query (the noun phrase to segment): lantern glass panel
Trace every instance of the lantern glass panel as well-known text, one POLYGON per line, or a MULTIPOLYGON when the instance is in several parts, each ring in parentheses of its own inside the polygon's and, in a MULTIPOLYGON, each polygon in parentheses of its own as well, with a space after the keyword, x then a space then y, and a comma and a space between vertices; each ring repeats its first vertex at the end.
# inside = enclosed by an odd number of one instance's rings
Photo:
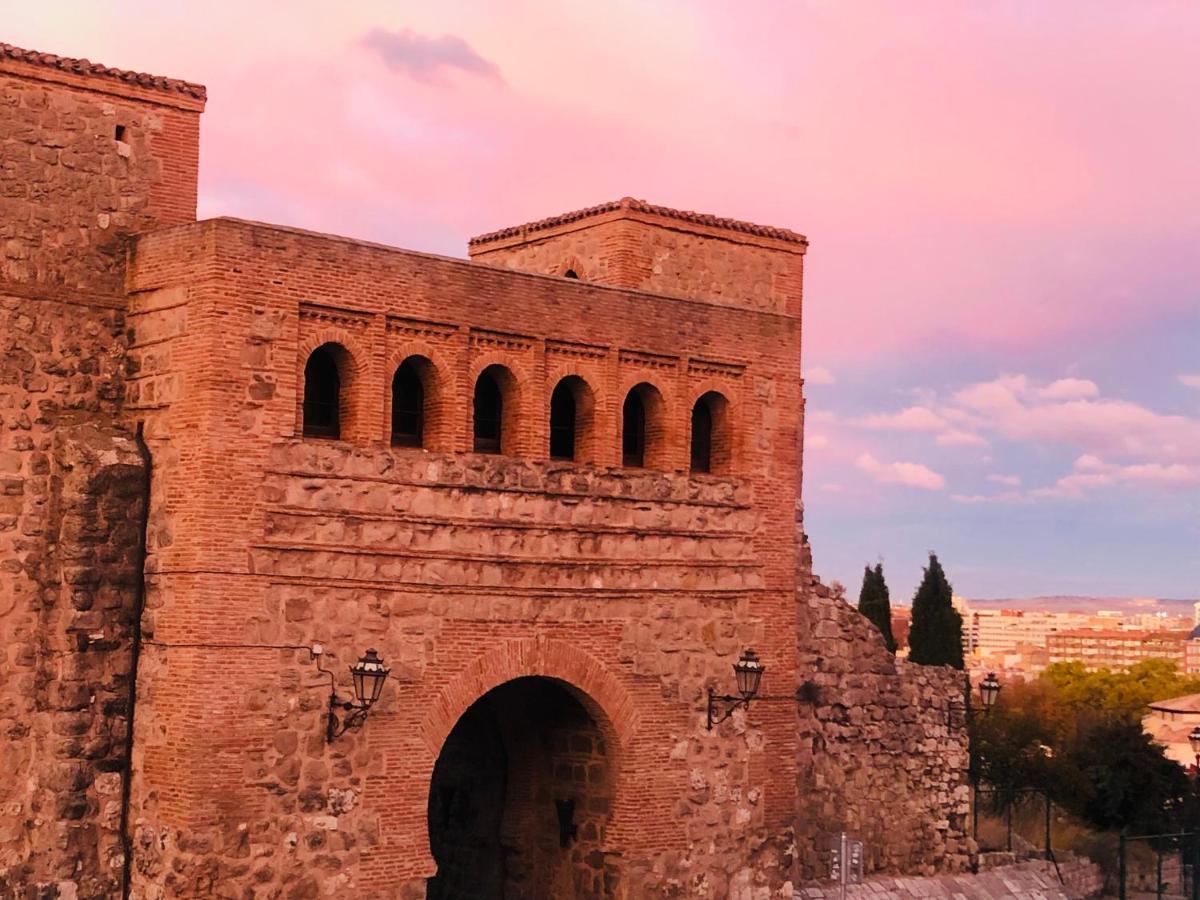
POLYGON ((1192 730, 1189 736, 1189 742, 1194 753, 1200 754, 1200 725, 1192 730))
POLYGON ((363 706, 369 706, 378 700, 384 683, 390 671, 374 649, 369 649, 359 661, 350 667, 356 700, 363 706))
POLYGON ((989 673, 987 677, 980 683, 980 694, 983 705, 985 709, 990 709, 995 703, 1001 690, 1001 686, 994 673, 989 673))
POLYGON ((765 667, 759 661, 754 651, 746 650, 734 666, 735 678, 738 691, 743 698, 750 699, 757 694, 765 667))

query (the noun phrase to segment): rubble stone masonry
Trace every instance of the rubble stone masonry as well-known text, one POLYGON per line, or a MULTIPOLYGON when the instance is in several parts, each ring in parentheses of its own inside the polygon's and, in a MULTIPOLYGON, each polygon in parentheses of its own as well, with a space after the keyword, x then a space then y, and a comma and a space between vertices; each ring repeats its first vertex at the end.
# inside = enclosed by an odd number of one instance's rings
POLYGON ((476 239, 469 262, 227 218, 194 222, 201 87, 0 46, 0 612, 0 765, 0 897, 177 897, 779 898, 822 869, 828 836, 845 827, 868 839, 870 866, 883 871, 957 870, 967 863, 964 729, 947 711, 962 688, 956 675, 897 664, 868 625, 814 580, 799 510, 803 405, 799 360, 803 237, 792 232, 624 200, 476 239), (392 673, 366 722, 327 743, 330 686, 351 697, 346 665, 376 647, 392 673), (760 699, 709 731, 705 691, 733 692, 732 663, 749 647, 766 663, 760 699), (396 439, 393 388, 400 369, 420 373, 422 427, 416 440, 396 439), (573 458, 551 458, 551 397, 561 384, 574 392, 573 458), (499 453, 476 441, 476 385, 497 384, 499 453), (625 403, 641 397, 641 460, 630 459, 625 403), (697 404, 711 418, 710 464, 695 461, 697 404), (318 401, 311 360, 333 367, 331 401, 318 401), (310 423, 331 411, 338 425, 322 432, 310 423))

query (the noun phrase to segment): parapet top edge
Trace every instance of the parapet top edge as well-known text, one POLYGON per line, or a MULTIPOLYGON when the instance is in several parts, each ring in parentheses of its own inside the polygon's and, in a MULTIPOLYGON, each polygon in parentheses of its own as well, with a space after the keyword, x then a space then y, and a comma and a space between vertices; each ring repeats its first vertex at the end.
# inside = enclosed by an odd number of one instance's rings
POLYGON ((203 102, 207 99, 206 88, 202 85, 174 78, 114 68, 82 59, 67 57, 18 47, 0 41, 0 63, 7 59, 83 77, 96 77, 137 87, 181 94, 203 102))
POLYGON ((627 210, 655 215, 683 222, 804 245, 808 243, 806 236, 785 228, 762 225, 740 220, 691 211, 681 210, 649 203, 633 197, 625 197, 620 199, 538 220, 493 231, 470 238, 468 244, 472 247, 548 229, 619 210, 627 210))

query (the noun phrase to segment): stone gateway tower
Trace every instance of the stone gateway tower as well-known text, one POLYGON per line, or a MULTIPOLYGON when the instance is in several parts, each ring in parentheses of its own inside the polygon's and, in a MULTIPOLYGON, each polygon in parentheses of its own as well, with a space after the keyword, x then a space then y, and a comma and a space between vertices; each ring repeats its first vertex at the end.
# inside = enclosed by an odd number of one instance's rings
POLYGON ((963 867, 968 857, 961 683, 952 673, 897 664, 870 626, 814 579, 799 514, 803 404, 800 362, 804 237, 793 232, 625 199, 473 238, 468 261, 234 219, 194 220, 203 87, 0 45, 0 733, 0 897, 507 898, 787 897, 794 882, 821 873, 829 834, 847 828, 867 840, 870 868, 906 872, 963 867), (707 695, 734 692, 732 664, 751 647, 766 667, 758 698, 710 730, 707 695), (373 648, 391 671, 366 718, 329 703, 354 697, 348 666, 373 648))

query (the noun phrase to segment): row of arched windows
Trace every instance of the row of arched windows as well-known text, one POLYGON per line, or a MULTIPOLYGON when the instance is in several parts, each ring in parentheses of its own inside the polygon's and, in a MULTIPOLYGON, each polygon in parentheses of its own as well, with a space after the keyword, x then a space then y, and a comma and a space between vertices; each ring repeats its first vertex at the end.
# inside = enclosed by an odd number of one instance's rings
MULTIPOLYGON (((305 364, 302 418, 304 437, 340 439, 346 401, 345 376, 349 355, 339 344, 327 343, 313 351, 305 364)), ((473 397, 473 451, 480 453, 509 453, 515 438, 512 406, 517 382, 511 372, 501 364, 487 366, 476 379, 473 397)), ((644 381, 634 386, 624 398, 622 409, 621 454, 623 466, 637 468, 661 468, 665 437, 665 405, 660 391, 644 381)), ((391 444, 402 447, 426 447, 431 391, 434 387, 433 363, 425 357, 414 354, 403 361, 393 374, 391 405, 391 444)), ((551 459, 579 460, 583 444, 591 439, 595 405, 594 396, 585 379, 569 374, 555 385, 549 404, 549 448, 551 459)), ((727 472, 731 449, 726 397, 711 390, 696 400, 691 413, 690 464, 692 472, 727 472)))

